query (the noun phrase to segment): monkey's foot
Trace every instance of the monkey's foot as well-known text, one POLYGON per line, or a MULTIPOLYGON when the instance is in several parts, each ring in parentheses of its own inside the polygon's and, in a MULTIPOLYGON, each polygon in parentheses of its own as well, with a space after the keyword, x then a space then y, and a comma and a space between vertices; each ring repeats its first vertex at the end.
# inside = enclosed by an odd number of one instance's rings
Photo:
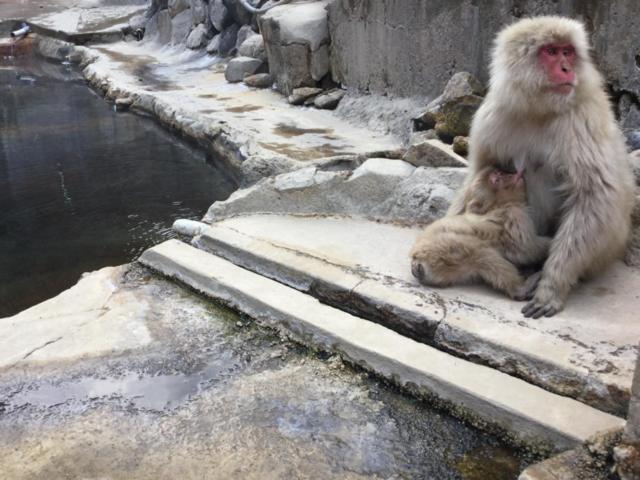
POLYGON ((537 292, 534 298, 528 303, 521 310, 525 317, 537 319, 543 316, 550 317, 562 310, 564 302, 557 298, 546 299, 537 292))
POLYGON ((530 300, 533 298, 542 275, 542 271, 539 271, 532 274, 527 278, 523 284, 512 297, 515 300, 522 301, 526 300, 530 300))

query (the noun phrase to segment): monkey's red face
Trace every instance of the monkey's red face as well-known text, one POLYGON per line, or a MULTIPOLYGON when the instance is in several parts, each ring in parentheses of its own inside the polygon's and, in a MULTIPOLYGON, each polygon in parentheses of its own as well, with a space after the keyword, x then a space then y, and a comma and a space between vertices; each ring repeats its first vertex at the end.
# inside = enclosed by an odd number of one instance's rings
POLYGON ((573 45, 566 43, 553 43, 542 46, 538 52, 538 61, 540 66, 543 70, 549 83, 549 89, 557 93, 566 94, 571 93, 576 83, 576 78, 574 66, 576 61, 576 51, 573 45))

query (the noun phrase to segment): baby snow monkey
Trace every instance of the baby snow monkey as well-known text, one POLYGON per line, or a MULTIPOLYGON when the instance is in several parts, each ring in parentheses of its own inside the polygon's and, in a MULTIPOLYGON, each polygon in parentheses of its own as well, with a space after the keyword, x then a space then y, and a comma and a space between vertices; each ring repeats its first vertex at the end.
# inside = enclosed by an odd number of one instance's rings
POLYGON ((525 280, 517 267, 542 263, 547 257, 551 238, 538 236, 533 222, 527 210, 525 185, 521 173, 507 173, 490 166, 479 171, 466 193, 462 213, 442 218, 429 225, 418 238, 411 252, 413 275, 424 285, 438 287, 474 282, 482 280, 491 286, 515 299, 528 299, 535 290, 540 275, 533 275, 525 280))

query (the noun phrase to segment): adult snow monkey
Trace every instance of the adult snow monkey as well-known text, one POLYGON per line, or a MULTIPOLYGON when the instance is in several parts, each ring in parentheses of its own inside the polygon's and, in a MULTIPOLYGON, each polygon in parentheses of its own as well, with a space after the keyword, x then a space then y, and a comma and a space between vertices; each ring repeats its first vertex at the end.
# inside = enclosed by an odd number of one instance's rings
POLYGON ((490 88, 473 121, 470 136, 470 172, 465 184, 447 214, 458 214, 463 210, 465 191, 482 168, 497 162, 497 167, 506 170, 513 169, 524 176, 527 189, 527 200, 539 235, 553 236, 549 254, 537 282, 533 282, 522 312, 527 317, 551 316, 562 309, 570 290, 581 278, 597 272, 623 253, 629 239, 634 187, 628 151, 605 92, 603 80, 590 59, 587 35, 583 23, 567 18, 550 16, 520 20, 498 34, 492 56, 490 88))
POLYGON ((482 169, 475 177, 472 184, 467 190, 464 212, 459 215, 449 215, 430 224, 417 239, 411 251, 412 273, 422 283, 429 286, 440 287, 477 281, 481 280, 515 299, 521 299, 531 288, 518 270, 518 266, 540 263, 546 258, 551 239, 537 235, 526 204, 526 192, 523 179, 516 173, 509 174, 489 166, 482 169))

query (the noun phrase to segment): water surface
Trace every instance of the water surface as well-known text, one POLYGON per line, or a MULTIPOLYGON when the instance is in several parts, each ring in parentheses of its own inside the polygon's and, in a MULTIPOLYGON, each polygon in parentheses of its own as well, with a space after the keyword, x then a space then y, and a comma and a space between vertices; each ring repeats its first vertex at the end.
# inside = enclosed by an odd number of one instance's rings
POLYGON ((33 59, 0 59, 0 318, 11 315, 59 293, 74 284, 82 273, 110 265, 118 265, 135 259, 145 248, 174 236, 170 228, 176 218, 200 219, 213 201, 225 199, 237 186, 233 178, 213 161, 208 161, 204 153, 180 140, 150 119, 129 113, 116 113, 110 104, 91 90, 69 66, 51 64, 33 59))

